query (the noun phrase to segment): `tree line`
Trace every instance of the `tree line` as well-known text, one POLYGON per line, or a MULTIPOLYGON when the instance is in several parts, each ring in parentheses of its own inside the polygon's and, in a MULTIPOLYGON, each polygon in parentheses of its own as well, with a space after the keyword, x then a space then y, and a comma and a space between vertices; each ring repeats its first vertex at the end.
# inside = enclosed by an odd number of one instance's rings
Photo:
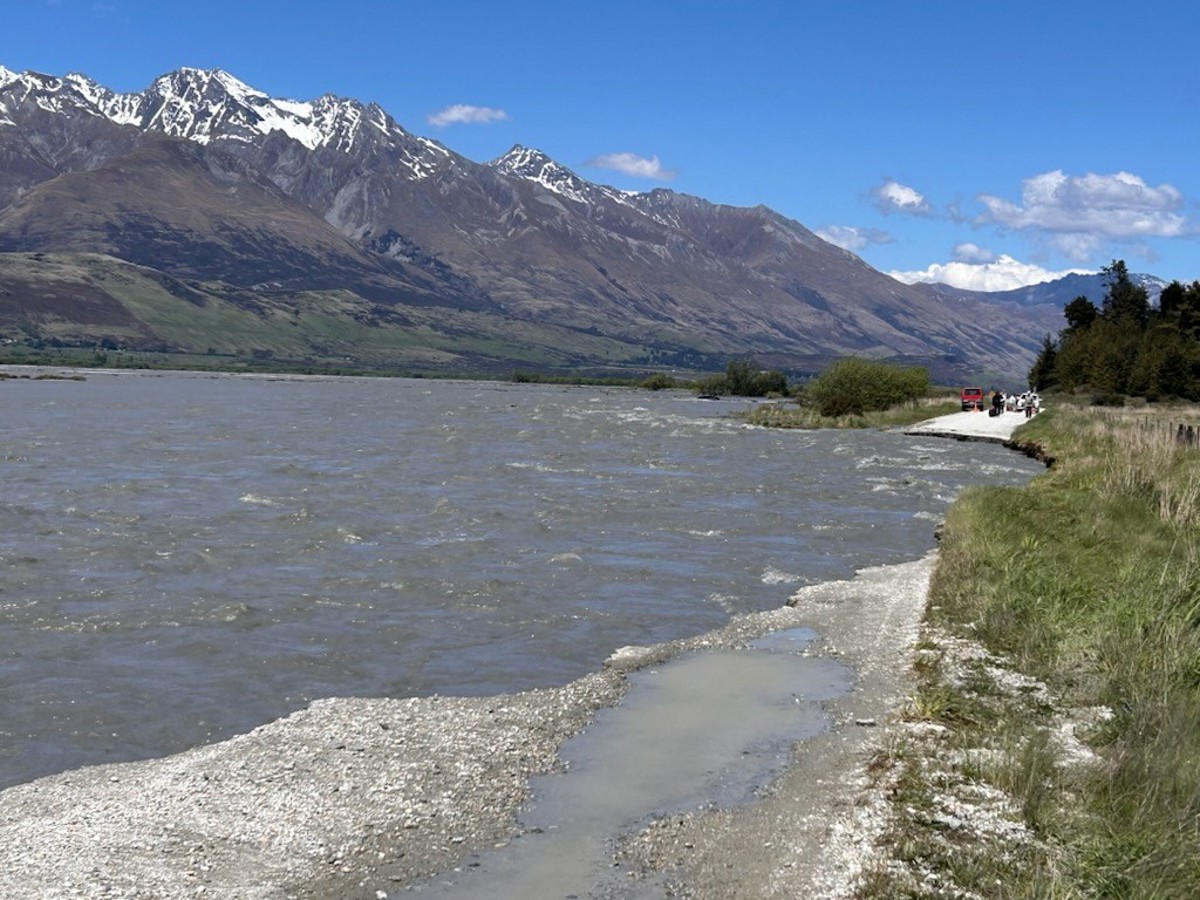
POLYGON ((1056 341, 1047 335, 1028 378, 1034 390, 1091 391, 1100 399, 1139 395, 1151 401, 1172 398, 1200 401, 1200 280, 1185 286, 1176 280, 1162 290, 1157 308, 1150 304, 1147 289, 1132 282, 1124 261, 1116 260, 1104 269, 1106 292, 1099 308, 1084 295, 1073 300, 1063 309, 1067 324, 1056 341))

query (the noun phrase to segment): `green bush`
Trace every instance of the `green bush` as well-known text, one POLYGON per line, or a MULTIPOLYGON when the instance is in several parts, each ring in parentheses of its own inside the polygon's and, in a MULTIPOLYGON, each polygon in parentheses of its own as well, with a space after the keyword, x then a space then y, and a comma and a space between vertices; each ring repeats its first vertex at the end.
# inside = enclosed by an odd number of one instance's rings
POLYGON ((788 386, 786 378, 779 370, 763 370, 749 360, 733 360, 728 363, 726 371, 723 375, 710 375, 695 382, 695 388, 700 394, 728 395, 750 397, 763 397, 771 395, 788 396, 788 386))
POLYGON ((929 375, 924 367, 900 367, 886 363, 850 357, 836 361, 807 386, 807 395, 825 416, 858 415, 868 411, 881 411, 920 399, 925 396, 929 388, 929 375))
POLYGON ((650 390, 661 390, 675 388, 677 384, 676 380, 670 375, 663 373, 656 373, 642 381, 640 386, 650 390))

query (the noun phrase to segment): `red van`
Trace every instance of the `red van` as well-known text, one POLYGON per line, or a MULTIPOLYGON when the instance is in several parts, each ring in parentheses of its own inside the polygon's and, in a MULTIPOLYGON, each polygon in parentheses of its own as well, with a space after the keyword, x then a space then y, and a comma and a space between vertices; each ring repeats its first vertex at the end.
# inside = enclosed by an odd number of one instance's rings
POLYGON ((983 388, 977 387, 964 387, 961 392, 962 410, 966 410, 983 409, 985 400, 983 388))

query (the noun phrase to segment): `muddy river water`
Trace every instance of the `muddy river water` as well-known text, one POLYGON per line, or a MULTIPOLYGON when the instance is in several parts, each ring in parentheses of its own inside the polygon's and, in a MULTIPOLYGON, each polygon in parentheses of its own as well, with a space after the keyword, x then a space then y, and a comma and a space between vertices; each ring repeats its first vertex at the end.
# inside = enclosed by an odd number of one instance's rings
MULTIPOLYGON (((874 432, 783 431, 748 428, 735 415, 748 401, 704 402, 684 393, 426 380, 237 377, 191 374, 91 372, 84 381, 0 381, 0 787, 92 763, 156 757, 239 733, 328 696, 483 695, 565 683, 595 669, 618 647, 672 640, 718 627, 735 614, 780 607, 799 586, 850 576, 858 567, 917 559, 933 546, 933 527, 959 489, 972 482, 1023 483, 1041 467, 1000 447, 874 432)), ((811 659, 786 663, 767 653, 749 666, 808 666, 817 685, 841 676, 811 659)))

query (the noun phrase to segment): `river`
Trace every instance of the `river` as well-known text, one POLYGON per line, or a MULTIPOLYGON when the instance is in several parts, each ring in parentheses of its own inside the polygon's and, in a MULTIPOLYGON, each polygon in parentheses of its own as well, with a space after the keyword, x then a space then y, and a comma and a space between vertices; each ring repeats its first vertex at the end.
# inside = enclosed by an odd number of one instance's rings
POLYGON ((326 696, 486 695, 565 683, 597 668, 615 648, 687 637, 720 626, 735 614, 780 607, 799 586, 850 576, 859 567, 917 559, 933 546, 933 528, 959 489, 972 482, 1024 484, 1041 466, 1002 448, 874 431, 781 431, 747 427, 736 415, 748 401, 702 401, 686 393, 475 382, 96 371, 81 380, 0 380, 4 429, 0 469, 0 788, 82 765, 161 756, 248 730, 326 696))

